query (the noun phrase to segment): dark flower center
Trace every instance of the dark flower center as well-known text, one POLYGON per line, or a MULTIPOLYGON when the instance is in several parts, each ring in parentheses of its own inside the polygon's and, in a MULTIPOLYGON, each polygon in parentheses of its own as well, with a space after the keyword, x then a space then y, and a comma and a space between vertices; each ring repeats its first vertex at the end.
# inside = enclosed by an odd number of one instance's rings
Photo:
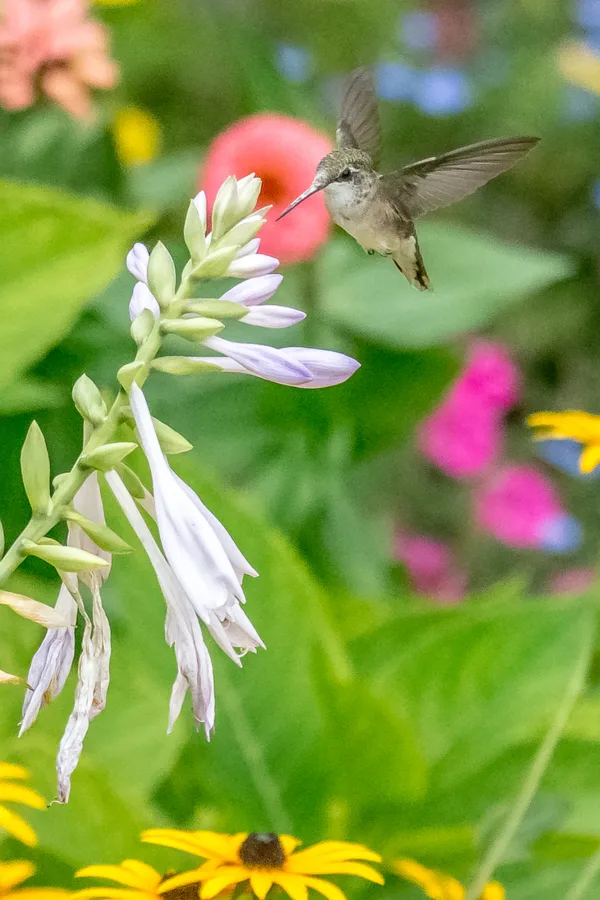
POLYGON ((278 179, 268 174, 261 174, 262 183, 262 187, 260 195, 260 205, 267 205, 288 202, 285 188, 278 179))
POLYGON ((239 857, 242 863, 249 868, 281 868, 285 861, 285 855, 277 834, 273 833, 250 833, 242 844, 239 851, 239 857))
MULTIPOLYGON (((169 891, 163 892, 162 897, 166 900, 198 900, 200 883, 196 881, 195 883, 181 886, 169 891)), ((173 869, 164 875, 162 879, 163 882, 177 874, 173 869)))

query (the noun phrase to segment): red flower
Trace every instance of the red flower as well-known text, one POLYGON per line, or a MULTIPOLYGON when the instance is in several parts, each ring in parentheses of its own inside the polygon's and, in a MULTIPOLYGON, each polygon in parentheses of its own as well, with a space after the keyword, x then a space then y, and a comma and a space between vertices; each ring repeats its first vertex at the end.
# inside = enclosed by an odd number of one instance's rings
POLYGON ((284 264, 310 259, 327 239, 330 223, 321 192, 303 202, 291 216, 277 223, 275 219, 291 202, 312 183, 318 161, 331 150, 332 144, 328 139, 303 122, 284 115, 272 113, 259 113, 236 122, 218 136, 212 143, 208 151, 198 185, 205 190, 210 209, 220 185, 230 174, 240 178, 252 172, 262 179, 263 185, 258 206, 273 205, 268 221, 261 231, 261 252, 277 257, 284 264))

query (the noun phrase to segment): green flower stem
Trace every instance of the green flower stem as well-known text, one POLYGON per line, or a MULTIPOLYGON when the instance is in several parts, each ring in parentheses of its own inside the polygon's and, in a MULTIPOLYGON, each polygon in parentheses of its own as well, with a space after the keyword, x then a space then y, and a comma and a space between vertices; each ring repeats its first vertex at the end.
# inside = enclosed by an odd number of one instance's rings
MULTIPOLYGON (((45 536, 61 519, 65 507, 72 505, 75 496, 90 473, 90 469, 80 462, 84 455, 112 441, 122 418, 122 410, 130 403, 127 393, 121 389, 114 401, 103 423, 93 430, 85 442, 81 453, 71 469, 62 480, 52 495, 52 512, 47 515, 34 515, 0 561, 0 584, 4 583, 7 579, 18 567, 25 557, 22 548, 22 540, 38 541, 45 536)), ((149 336, 138 349, 135 361, 144 363, 144 368, 140 370, 136 378, 136 383, 141 386, 149 376, 150 364, 157 354, 162 342, 160 324, 163 318, 170 318, 174 309, 181 305, 181 301, 186 298, 189 287, 189 278, 184 278, 168 309, 162 311, 149 336)))
POLYGON ((596 877, 600 872, 600 848, 596 853, 591 856, 573 885, 565 895, 564 900, 582 900, 586 895, 588 890, 592 885, 596 877))
POLYGON ((514 805, 499 833, 491 844, 479 866, 474 878, 465 895, 465 900, 478 900, 497 867, 501 862, 512 840, 520 827, 539 786, 576 701, 583 687, 588 666, 593 637, 593 629, 588 629, 563 698, 534 758, 514 805))

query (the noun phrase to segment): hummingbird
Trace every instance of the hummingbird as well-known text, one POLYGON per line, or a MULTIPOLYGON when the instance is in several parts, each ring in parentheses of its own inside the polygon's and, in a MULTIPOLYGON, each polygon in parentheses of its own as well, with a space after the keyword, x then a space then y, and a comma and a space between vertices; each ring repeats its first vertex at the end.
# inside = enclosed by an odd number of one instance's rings
POLYGON ((282 218, 314 193, 323 190, 326 207, 333 220, 355 239, 370 254, 378 253, 391 259, 410 284, 421 290, 428 290, 430 282, 419 247, 414 220, 422 215, 459 201, 513 166, 538 143, 539 138, 524 136, 487 140, 424 159, 387 174, 378 171, 381 134, 377 99, 371 71, 360 67, 348 76, 342 93, 341 112, 336 134, 337 147, 319 162, 313 182, 277 219, 282 218))

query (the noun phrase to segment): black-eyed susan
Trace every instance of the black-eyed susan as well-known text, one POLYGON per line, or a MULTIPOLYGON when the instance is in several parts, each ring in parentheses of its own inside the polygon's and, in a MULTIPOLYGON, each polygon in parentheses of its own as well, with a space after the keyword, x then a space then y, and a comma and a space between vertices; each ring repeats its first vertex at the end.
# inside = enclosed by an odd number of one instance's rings
POLYGON ((62 889, 41 887, 20 888, 19 886, 36 872, 32 863, 24 861, 0 862, 0 900, 65 900, 70 896, 68 891, 62 889))
POLYGON ((301 842, 292 836, 269 833, 242 833, 229 835, 205 831, 190 832, 165 829, 152 829, 141 834, 143 841, 189 852, 208 860, 197 869, 170 878, 160 885, 161 895, 190 884, 200 884, 200 900, 210 900, 229 888, 247 883, 247 887, 259 900, 263 900, 274 884, 283 889, 292 900, 307 900, 309 887, 320 893, 328 900, 345 900, 345 895, 336 885, 315 876, 341 874, 355 875, 377 884, 383 884, 383 877, 368 862, 380 862, 382 857, 360 844, 338 841, 324 841, 300 851, 294 852, 301 842))
POLYGON ((92 865, 79 870, 75 873, 75 877, 86 877, 106 879, 117 883, 122 887, 116 888, 110 886, 85 888, 77 892, 75 896, 84 900, 92 900, 92 898, 103 898, 103 900, 156 900, 159 896, 159 887, 164 877, 148 864, 132 859, 126 859, 119 865, 92 865))
MULTIPOLYGON (((431 900, 465 900, 465 887, 457 880, 451 876, 427 868, 414 860, 403 859, 393 864, 394 870, 405 879, 418 885, 431 900)), ((490 882, 485 887, 480 896, 480 900, 505 900, 505 890, 499 882, 490 882)))
POLYGON ((600 463, 600 416, 576 410, 570 410, 560 413, 540 412, 530 415, 527 420, 529 426, 536 429, 535 440, 567 440, 577 442, 581 447, 579 459, 579 469, 582 474, 587 474, 593 471, 600 463))
POLYGON ((25 785, 12 783, 29 779, 29 773, 24 767, 8 763, 0 763, 0 826, 23 843, 29 846, 35 846, 37 842, 36 834, 29 824, 19 815, 3 805, 4 802, 16 803, 37 809, 43 809, 47 806, 44 798, 35 791, 25 785))

